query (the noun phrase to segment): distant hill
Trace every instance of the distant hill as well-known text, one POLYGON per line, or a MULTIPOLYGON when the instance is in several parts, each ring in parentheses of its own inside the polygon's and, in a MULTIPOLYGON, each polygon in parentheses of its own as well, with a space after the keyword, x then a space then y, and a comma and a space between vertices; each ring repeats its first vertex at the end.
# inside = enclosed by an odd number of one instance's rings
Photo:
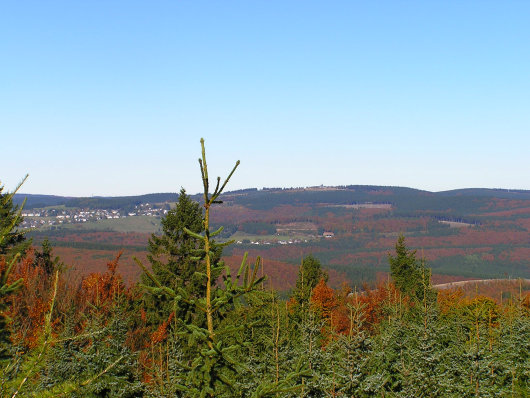
MULTIPOLYGON (((211 212, 211 221, 215 227, 224 225, 222 239, 232 238, 237 242, 224 252, 232 259, 237 259, 247 250, 251 256, 259 255, 271 264, 271 275, 296 275, 298 272, 279 272, 273 267, 297 267, 302 256, 312 253, 329 269, 334 269, 337 281, 343 277, 357 284, 374 281, 388 272, 388 253, 392 253, 398 234, 405 233, 407 246, 417 250, 418 257, 424 256, 437 281, 442 282, 469 278, 530 277, 530 191, 475 188, 433 192, 403 187, 356 185, 333 187, 281 188, 249 189, 227 192, 220 197, 224 202, 211 212)), ((142 240, 147 245, 146 220, 129 217, 92 223, 57 226, 32 233, 37 242, 46 236, 57 246, 72 253, 76 250, 75 258, 85 259, 77 265, 83 269, 91 269, 91 256, 99 256, 98 248, 110 253, 125 249, 129 259, 132 251, 142 251, 142 240)), ((24 196, 28 196, 27 209, 45 206, 61 206, 76 208, 127 210, 142 204, 161 204, 167 209, 167 204, 178 201, 177 193, 159 193, 138 196, 77 198, 40 195, 17 195, 16 200, 19 204, 24 196)), ((196 194, 191 197, 200 202, 203 196, 196 194)), ((156 232, 158 224, 154 223, 152 232, 156 232)), ((131 273, 137 267, 131 262, 131 273)))
POLYGON ((467 188, 465 189, 461 189, 445 191, 437 192, 437 195, 454 196, 479 196, 499 198, 508 199, 516 199, 530 200, 530 190, 504 189, 497 189, 475 188, 467 188))
POLYGON ((148 203, 157 203, 176 202, 178 199, 178 193, 154 193, 152 194, 148 194, 136 196, 108 197, 71 198, 65 201, 64 205, 67 207, 77 207, 93 209, 114 209, 133 208, 138 205, 148 203))
MULTIPOLYGON (((223 194, 223 198, 231 200, 239 204, 247 205, 257 208, 270 208, 275 205, 297 202, 312 203, 347 204, 377 200, 381 202, 395 202, 403 207, 406 201, 413 203, 415 210, 417 205, 427 210, 447 207, 447 199, 452 198, 451 204, 455 204, 457 208, 465 208, 464 202, 478 198, 481 202, 490 198, 521 200, 530 200, 530 190, 511 190, 501 189, 471 188, 434 192, 404 187, 360 185, 346 185, 348 186, 324 187, 288 188, 264 188, 260 190, 252 188, 230 191, 223 194)), ((117 209, 129 207, 144 203, 158 203, 177 202, 179 193, 155 193, 132 196, 100 197, 69 197, 50 195, 26 194, 15 194, 15 203, 20 204, 27 197, 26 208, 29 209, 50 206, 59 206, 110 209, 117 209)), ((190 195, 196 200, 201 200, 202 194, 190 195)))
POLYGON ((103 197, 68 197, 49 195, 43 195, 25 194, 21 193, 14 196, 14 203, 21 204, 26 197, 25 209, 29 209, 40 208, 50 206, 55 206, 78 207, 93 209, 115 209, 128 208, 145 203, 155 203, 176 202, 178 199, 178 193, 156 193, 133 196, 103 197))
POLYGON ((51 206, 60 206, 66 204, 64 203, 72 198, 68 197, 51 195, 29 194, 14 194, 14 203, 19 205, 23 203, 24 199, 26 199, 25 208, 28 209, 39 208, 51 206))

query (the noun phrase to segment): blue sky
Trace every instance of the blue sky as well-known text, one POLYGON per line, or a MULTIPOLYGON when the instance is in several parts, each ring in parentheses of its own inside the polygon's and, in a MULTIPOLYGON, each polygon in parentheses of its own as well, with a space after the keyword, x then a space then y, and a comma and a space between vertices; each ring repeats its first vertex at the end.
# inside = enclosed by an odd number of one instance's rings
POLYGON ((0 4, 0 180, 11 190, 26 173, 31 174, 21 192, 79 196, 120 195, 177 191, 182 186, 192 193, 200 191, 199 153, 201 136, 205 138, 211 174, 224 176, 238 158, 242 163, 229 188, 362 184, 407 186, 435 191, 465 187, 530 188, 530 2, 468 1, 185 1, 63 1, 5 1, 0 4))

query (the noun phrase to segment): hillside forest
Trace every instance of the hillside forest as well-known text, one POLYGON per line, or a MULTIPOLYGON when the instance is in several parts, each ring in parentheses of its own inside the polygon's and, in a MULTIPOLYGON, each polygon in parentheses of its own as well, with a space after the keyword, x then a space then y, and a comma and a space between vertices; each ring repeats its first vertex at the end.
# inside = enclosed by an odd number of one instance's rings
POLYGON ((438 195, 395 188, 344 187, 336 189, 225 192, 240 161, 224 179, 210 177, 202 139, 200 167, 204 192, 200 197, 189 196, 183 190, 152 233, 83 229, 52 229, 29 232, 21 228, 26 203, 15 200, 15 192, 0 191, 0 397, 9 397, 525 397, 530 394, 530 284, 522 278, 528 277, 528 238, 530 200, 525 192, 455 192, 438 195), (61 253, 63 249, 114 252, 104 267, 84 267, 82 271, 61 253), (474 276, 504 278, 484 285, 472 282, 459 286, 435 286, 437 282, 469 279, 474 276))
MULTIPOLYGON (((269 188, 222 192, 222 202, 211 215, 212 228, 225 227, 217 239, 221 241, 235 240, 234 244, 224 248, 224 259, 233 269, 237 268, 245 252, 253 259, 260 255, 267 277, 266 286, 285 293, 294 288, 301 258, 309 254, 317 257, 329 274, 331 287, 338 288, 344 282, 360 288, 366 283, 374 286, 378 281, 387 280, 389 271, 388 256, 401 233, 405 236, 409 247, 413 248, 428 262, 434 284, 469 279, 512 278, 530 278, 530 268, 527 260, 530 255, 530 191, 490 189, 467 189, 434 193, 410 188, 348 185, 340 187, 269 188)), ((161 217, 178 202, 178 194, 151 194, 133 197, 99 198, 71 198, 36 195, 27 195, 22 226, 30 225, 28 236, 39 247, 46 238, 71 270, 85 276, 93 272, 104 272, 109 261, 121 250, 120 269, 125 281, 130 284, 138 281, 141 271, 132 257, 147 261, 147 243, 152 233, 162 234, 161 217), (67 217, 86 217, 87 213, 110 218, 73 223, 62 222, 67 217)), ((192 200, 203 203, 202 195, 189 195, 192 200)), ((25 195, 14 196, 15 203, 21 205, 25 195)))

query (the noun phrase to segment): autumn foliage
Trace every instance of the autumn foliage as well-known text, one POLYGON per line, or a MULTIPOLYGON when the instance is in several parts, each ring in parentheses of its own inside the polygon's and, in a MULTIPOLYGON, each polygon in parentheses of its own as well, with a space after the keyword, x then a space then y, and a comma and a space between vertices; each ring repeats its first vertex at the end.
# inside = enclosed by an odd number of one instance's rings
MULTIPOLYGON (((47 274, 43 268, 34 266, 34 250, 30 249, 25 258, 16 265, 10 276, 11 280, 23 279, 22 287, 10 298, 10 306, 8 314, 16 326, 15 331, 14 340, 23 347, 30 349, 35 347, 41 334, 45 318, 45 314, 49 311, 49 303, 51 295, 52 280, 52 276, 47 274)), ((64 278, 61 278, 59 282, 60 287, 59 294, 64 299, 67 295, 64 278)), ((60 321, 60 317, 54 317, 54 325, 60 321)))
POLYGON ((82 288, 81 293, 86 301, 90 303, 100 310, 107 310, 112 303, 115 296, 123 293, 127 293, 127 289, 126 289, 121 276, 117 271, 118 263, 123 252, 119 252, 115 258, 115 259, 107 263, 107 271, 103 273, 91 273, 82 280, 81 287, 82 288))

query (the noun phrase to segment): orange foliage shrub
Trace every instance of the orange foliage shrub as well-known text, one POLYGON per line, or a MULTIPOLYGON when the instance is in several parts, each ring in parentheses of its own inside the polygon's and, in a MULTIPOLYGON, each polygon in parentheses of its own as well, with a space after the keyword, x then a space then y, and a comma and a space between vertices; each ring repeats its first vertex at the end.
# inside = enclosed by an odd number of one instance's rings
POLYGON ((334 290, 327 285, 324 279, 321 279, 315 287, 312 292, 310 301, 313 310, 317 310, 322 316, 326 320, 330 322, 332 314, 333 309, 336 307, 337 303, 334 290))
MULTIPOLYGON (((84 249, 65 247, 56 247, 53 252, 61 258, 64 263, 68 264, 69 274, 68 278, 72 278, 72 274, 76 274, 77 277, 82 278, 92 273, 102 273, 106 272, 108 259, 114 259, 118 250, 106 250, 84 249)), ((119 266, 121 276, 125 284, 132 284, 138 280, 141 270, 132 258, 135 256, 143 262, 147 262, 147 251, 137 251, 125 250, 121 256, 119 266)))
POLYGON ((471 299, 465 298, 459 315, 470 325, 474 325, 477 329, 479 324, 486 325, 491 328, 492 327, 498 327, 498 319, 500 312, 500 308, 493 299, 485 296, 478 296, 471 299))
POLYGON ((336 333, 341 334, 345 334, 349 333, 350 325, 350 310, 349 306, 359 306, 363 308, 363 315, 362 317, 365 330, 373 332, 386 315, 385 309, 389 306, 396 305, 398 302, 405 307, 410 305, 409 300, 398 291, 392 283, 379 283, 375 289, 369 289, 366 285, 364 291, 352 293, 348 286, 344 284, 339 292, 334 291, 321 281, 315 288, 311 300, 314 307, 319 309, 323 315, 325 319, 328 319, 332 330, 336 333))
MULTIPOLYGON (((54 275, 47 274, 43 268, 34 264, 34 250, 30 249, 25 257, 14 268, 10 276, 10 280, 24 279, 22 287, 10 298, 8 316, 13 319, 15 333, 13 337, 14 343, 30 348, 36 347, 40 336, 43 332, 45 317, 50 308, 50 303, 53 287, 54 275)), ((91 310, 107 311, 118 293, 129 295, 129 291, 125 288, 121 275, 116 271, 121 252, 115 259, 107 264, 107 273, 92 273, 78 283, 73 273, 59 272, 58 290, 54 306, 54 313, 52 319, 52 329, 54 334, 60 333, 60 326, 66 315, 76 317, 72 320, 79 333, 84 329, 83 313, 87 310, 88 304, 92 304, 91 310)))
POLYGON ((530 311, 530 291, 523 296, 521 304, 523 308, 524 308, 528 311, 530 311))
MULTIPOLYGON (((22 287, 10 297, 8 316, 13 319, 15 333, 12 337, 15 343, 23 346, 29 348, 35 347, 42 332, 46 314, 49 310, 50 306, 51 293, 53 282, 53 275, 47 275, 43 268, 34 266, 33 249, 30 249, 25 257, 14 267, 9 279, 12 281, 22 278, 23 282, 22 287)), ((57 324, 60 320, 56 317, 53 322, 57 324)), ((61 280, 59 284, 64 285, 64 280, 61 280)))
POLYGON ((155 345, 165 340, 168 336, 168 328, 170 324, 174 317, 175 313, 173 312, 172 312, 167 320, 165 321, 160 325, 159 326, 155 332, 151 334, 151 339, 152 345, 155 345))
POLYGON ((460 287, 456 289, 446 289, 438 291, 437 300, 440 310, 442 314, 447 314, 454 311, 456 308, 460 308, 463 304, 464 292, 460 287))
POLYGON ((350 297, 351 288, 344 282, 340 290, 336 292, 335 296, 337 304, 332 312, 331 319, 331 323, 332 329, 335 333, 340 334, 348 334, 350 325, 349 313, 348 304, 352 301, 350 297))
POLYGON ((113 301, 116 295, 122 293, 126 293, 126 289, 120 274, 116 272, 119 260, 123 252, 119 252, 115 259, 107 263, 107 271, 104 273, 92 273, 83 279, 81 286, 86 300, 98 308, 107 309, 113 301))
POLYGON ((379 283, 375 289, 367 289, 359 294, 354 295, 352 298, 354 304, 360 304, 364 306, 365 322, 368 330, 373 331, 375 328, 381 321, 385 315, 385 307, 400 302, 405 306, 409 304, 407 298, 402 296, 393 283, 379 283))

